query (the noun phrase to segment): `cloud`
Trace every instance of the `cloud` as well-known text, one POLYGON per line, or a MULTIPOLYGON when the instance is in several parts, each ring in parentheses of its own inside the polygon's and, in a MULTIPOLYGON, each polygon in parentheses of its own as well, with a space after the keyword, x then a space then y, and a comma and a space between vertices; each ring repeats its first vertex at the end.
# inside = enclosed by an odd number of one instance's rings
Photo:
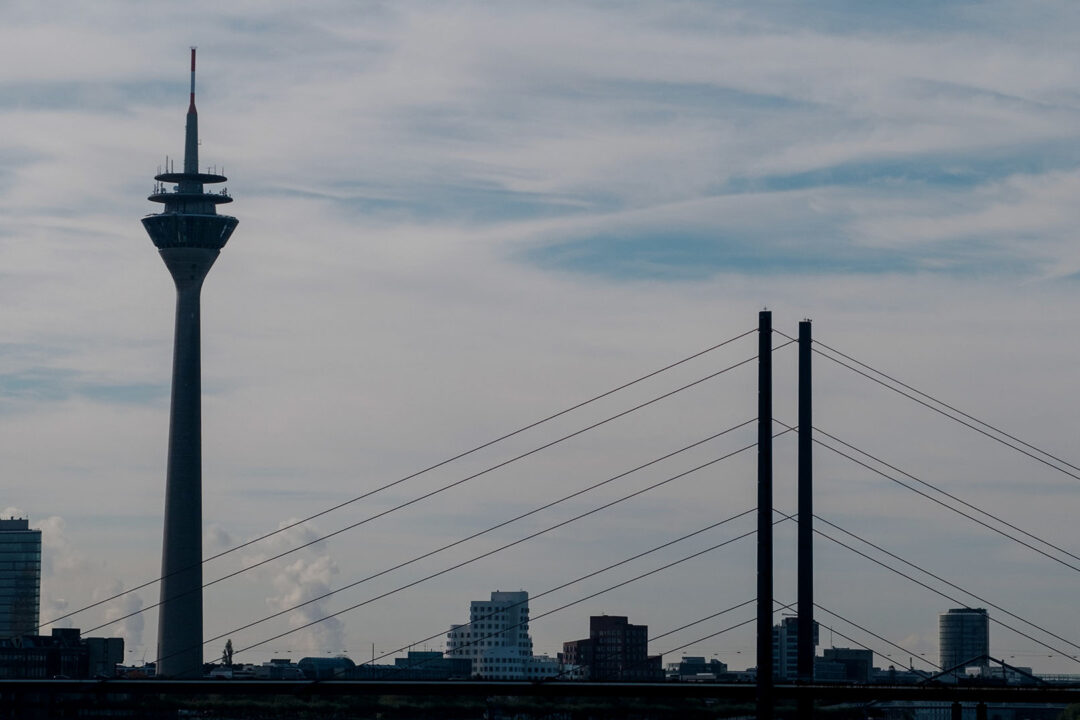
POLYGON ((203 543, 205 554, 215 554, 222 551, 230 549, 235 545, 235 541, 229 532, 225 528, 215 523, 205 527, 203 543))
MULTIPOLYGON (((274 528, 271 519, 312 515, 746 329, 765 305, 788 332, 809 315, 820 338, 1056 449, 1074 446, 1077 342, 1066 329, 1078 305, 1077 192, 1076 9, 1056 2, 1033 14, 1001 2, 904 5, 685 2, 611 8, 603 3, 320 4, 317 8, 274 2, 165 6, 133 15, 127 3, 104 1, 61 15, 29 2, 6 11, 0 39, 18 62, 0 67, 0 226, 0 452, 13 482, 7 501, 49 521, 45 607, 82 607, 94 588, 138 584, 158 574, 175 289, 140 225, 156 166, 182 152, 188 45, 200 45, 199 105, 203 163, 225 166, 240 225, 204 287, 202 320, 205 549, 209 554, 274 528)), ((207 637, 359 578, 752 415, 755 389, 750 368, 701 389, 401 511, 299 554, 207 589, 207 637)), ((753 464, 739 460, 561 535, 473 565, 402 601, 360 610, 306 638, 304 648, 395 647, 450 626, 496 579, 534 592, 663 540, 669 527, 703 525, 749 501, 753 464)), ((1065 543, 1068 485, 1042 472, 823 363, 816 368, 821 426, 1065 543)), ((914 558, 929 558, 973 585, 1063 625, 1072 621, 1066 581, 920 501, 826 453, 821 513, 914 558), (1016 593, 1038 584, 1037 599, 1016 593)), ((666 575, 533 627, 539 649, 579 635, 588 613, 610 610, 664 629, 707 614, 702 605, 741 601, 753 575, 749 554, 711 556, 709 569, 666 575)), ((477 454, 320 519, 326 529, 348 524, 754 353, 736 347, 616 398, 477 454)), ((823 600, 893 638, 930 633, 942 605, 835 550, 820 550, 823 600)), ((338 607, 337 598, 250 633, 252 643, 338 607)), ((778 417, 791 418, 793 361, 778 353, 778 417)), ((737 633, 703 649, 745 667, 751 643, 737 633)), ((788 584, 786 541, 778 543, 778 592, 788 584)), ((232 554, 208 568, 208 579, 243 566, 232 554)), ((790 473, 778 470, 778 502, 791 500, 790 473)), ((408 581, 403 575, 364 589, 374 595, 408 581)), ((117 609, 78 616, 85 628, 117 609)), ((147 612, 143 638, 154 636, 155 614, 147 612)), ((462 547, 459 561, 494 544, 462 547)), ((273 550, 248 548, 248 562, 273 550)))
POLYGON ((59 516, 50 516, 35 524, 42 530, 42 578, 49 578, 60 574, 86 572, 93 563, 89 556, 79 550, 67 536, 65 520, 59 516))
MULTIPOLYGON (((321 536, 315 526, 309 523, 290 528, 252 547, 256 552, 242 551, 242 564, 248 568, 273 556, 301 545, 312 544, 297 553, 275 561, 258 569, 258 574, 269 579, 272 593, 265 598, 266 607, 272 613, 287 611, 287 623, 292 635, 287 641, 289 646, 309 653, 338 652, 347 647, 344 621, 339 617, 330 617, 329 600, 315 600, 331 591, 333 578, 339 573, 339 566, 331 554, 328 542, 318 540, 321 536)), ((281 521, 278 528, 284 528, 297 522, 298 518, 281 521)))
MULTIPOLYGON (((112 623, 119 621, 109 627, 108 634, 124 638, 126 647, 132 649, 143 646, 143 632, 145 625, 145 617, 141 612, 144 607, 144 603, 141 597, 136 593, 128 593, 109 604, 105 614, 106 621, 112 623)), ((119 594, 125 589, 118 579, 114 579, 111 583, 97 589, 95 600, 99 600, 119 594)))
MULTIPOLYGON (((60 617, 67 616, 71 607, 69 601, 61 597, 46 597, 42 599, 43 605, 41 608, 41 620, 47 621, 52 618, 53 622, 49 623, 49 627, 66 628, 74 627, 75 620, 71 617, 60 617)), ((43 633, 47 630, 44 626, 39 630, 43 633)))
POLYGON ((289 627, 300 628, 310 625, 298 634, 299 640, 297 644, 312 653, 342 650, 346 647, 344 622, 338 617, 329 617, 327 603, 323 601, 308 602, 332 590, 332 577, 339 572, 337 565, 330 556, 325 555, 312 559, 300 558, 290 563, 275 575, 272 583, 279 594, 267 599, 270 610, 280 611, 292 608, 302 603, 310 603, 289 613, 289 627))
POLYGON ((36 404, 68 400, 75 396, 82 396, 92 400, 108 403, 139 404, 159 403, 168 393, 168 387, 162 384, 113 384, 89 382, 78 376, 81 374, 69 369, 49 368, 30 368, 23 372, 0 374, 0 396, 36 404))

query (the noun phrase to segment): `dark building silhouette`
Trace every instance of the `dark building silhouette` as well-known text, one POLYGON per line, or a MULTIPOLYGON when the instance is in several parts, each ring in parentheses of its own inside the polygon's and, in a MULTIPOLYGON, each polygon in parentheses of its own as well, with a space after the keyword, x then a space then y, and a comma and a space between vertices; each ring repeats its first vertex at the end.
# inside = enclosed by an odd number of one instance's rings
POLYGON ((822 658, 817 658, 815 664, 815 680, 845 682, 870 683, 873 676, 873 654, 871 650, 856 648, 834 648, 824 649, 822 658))
POLYGON ((939 637, 940 665, 943 670, 957 670, 962 673, 964 668, 988 665, 989 645, 989 620, 987 610, 982 608, 960 608, 950 610, 939 615, 939 637))
POLYGON ((626 616, 590 616, 590 638, 564 643, 562 663, 579 667, 577 675, 581 679, 602 682, 660 681, 664 679, 660 656, 648 656, 648 626, 629 624, 626 616))
POLYGON ((27 635, 18 638, 0 639, 0 679, 28 679, 114 677, 116 673, 116 666, 124 660, 124 640, 120 638, 82 638, 78 628, 54 628, 49 636, 27 635))
POLYGON ((593 663, 593 641, 589 638, 579 640, 564 642, 562 651, 559 655, 559 661, 564 667, 569 669, 568 675, 569 679, 590 680, 593 663))
POLYGON ((32 635, 38 632, 40 598, 41 560, 41 531, 29 528, 29 519, 10 518, 0 520, 0 638, 12 638, 24 635, 32 635))
MULTIPOLYGON (((798 617, 784 617, 779 624, 772 626, 772 653, 773 675, 776 681, 785 682, 795 681, 798 677, 798 617)), ((815 622, 812 626, 812 637, 814 649, 819 643, 819 625, 815 622)))
POLYGON ((438 651, 408 651, 406 658, 394 658, 394 665, 376 665, 368 663, 361 664, 346 672, 345 676, 349 679, 370 680, 466 680, 470 678, 472 667, 471 659, 459 657, 448 657, 438 651))
POLYGON ((348 657, 341 656, 337 657, 304 657, 297 664, 307 679, 315 680, 342 679, 350 676, 357 669, 355 663, 348 657))
POLYGON ((715 659, 706 660, 704 656, 684 656, 677 665, 669 666, 668 676, 681 681, 714 681, 722 678, 726 679, 734 674, 729 673, 727 664, 715 659))
POLYGON ((163 542, 158 639, 158 675, 166 677, 198 677, 202 675, 202 582, 200 292, 204 278, 236 226, 237 218, 217 214, 215 206, 232 201, 224 190, 210 194, 203 186, 227 181, 223 175, 198 171, 198 119, 195 104, 195 48, 191 52, 191 90, 186 122, 185 151, 182 172, 173 172, 171 166, 155 177, 156 185, 150 200, 164 205, 164 210, 141 220, 172 276, 177 293, 163 542))

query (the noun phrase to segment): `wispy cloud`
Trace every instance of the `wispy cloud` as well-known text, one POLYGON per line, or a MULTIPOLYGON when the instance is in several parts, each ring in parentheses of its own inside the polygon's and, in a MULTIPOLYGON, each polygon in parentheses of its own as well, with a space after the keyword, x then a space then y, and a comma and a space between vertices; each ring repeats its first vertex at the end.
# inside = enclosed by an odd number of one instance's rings
POLYGON ((141 404, 158 403, 169 395, 169 387, 165 384, 114 384, 88 381, 84 375, 70 369, 33 368, 19 373, 0 374, 0 397, 38 403, 47 402, 60 402, 79 396, 98 401, 126 404, 141 404))
MULTIPOLYGON (((778 326, 810 315, 825 338, 1056 448, 1075 446, 1076 343, 1067 321, 1078 312, 1077 179, 1080 175, 1078 9, 1068 2, 1014 3, 630 3, 616 10, 604 2, 318 3, 196 1, 131 11, 130 2, 107 0, 57 11, 41 3, 10 3, 0 37, 11 60, 0 67, 0 454, 13 483, 9 501, 38 517, 65 517, 72 546, 108 561, 45 593, 57 607, 81 605, 92 573, 130 585, 155 576, 163 488, 175 289, 139 224, 157 166, 182 152, 188 45, 200 46, 199 100, 202 162, 225 168, 239 226, 203 291, 204 469, 208 547, 267 532, 265 518, 299 517, 391 481, 749 326, 762 305, 775 309, 778 326)), ((311 554, 275 587, 270 576, 238 581, 214 600, 214 627, 239 626, 269 598, 310 597, 302 587, 332 587, 565 490, 686 442, 685 435, 753 412, 753 384, 742 379, 578 444, 341 538, 330 561, 311 554)), ((317 643, 389 647, 425 621, 443 630, 496 579, 531 590, 566 578, 567 564, 599 566, 633 545, 747 499, 739 480, 753 469, 738 465, 597 524, 441 581, 426 593, 341 626, 317 643)), ((819 369, 822 423, 927 472, 1034 526, 1067 527, 1063 484, 991 453, 825 367, 819 369)), ((1020 603, 1035 602, 998 582, 1007 552, 981 557, 978 536, 838 463, 824 509, 917 555, 957 553, 954 569, 1020 603)), ((753 576, 745 556, 732 554, 704 573, 677 574, 533 630, 542 647, 577 636, 588 612, 615 611, 657 627, 674 626, 753 576), (732 578, 718 590, 702 577, 732 578)), ((889 637, 923 636, 941 606, 870 577, 837 552, 823 564, 823 588, 863 587, 889 637)), ((418 478, 392 495, 402 500, 483 467, 476 464, 418 478)), ((1042 615, 1072 622, 1063 584, 1039 598, 1042 615)), ((341 526, 391 499, 343 510, 341 526)), ((1013 569, 1030 580, 1044 570, 1022 561, 1013 569)), ((155 635, 149 615, 141 642, 155 635)))

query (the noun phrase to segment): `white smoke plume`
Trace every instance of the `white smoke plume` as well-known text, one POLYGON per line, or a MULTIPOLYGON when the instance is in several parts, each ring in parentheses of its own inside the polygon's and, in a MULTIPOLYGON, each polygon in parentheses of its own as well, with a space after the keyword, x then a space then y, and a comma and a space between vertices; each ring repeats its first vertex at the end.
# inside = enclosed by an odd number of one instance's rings
POLYGON ((220 525, 215 523, 207 526, 204 532, 203 542, 205 555, 212 555, 232 548, 235 544, 233 538, 229 532, 220 525))
MULTIPOLYGON (((45 621, 65 615, 68 611, 70 604, 66 599, 58 597, 43 598, 43 605, 40 609, 41 613, 40 619, 45 621)), ((73 618, 67 617, 51 623, 49 627, 68 628, 73 626, 73 618)), ((45 628, 41 628, 40 632, 46 632, 45 628)))
POLYGON ((90 570, 91 564, 88 558, 77 550, 66 534, 66 523, 61 516, 50 516, 37 523, 32 523, 32 527, 40 529, 42 533, 42 575, 47 579, 61 574, 72 575, 77 572, 90 570))
MULTIPOLYGON (((84 619, 77 617, 61 617, 72 609, 67 596, 78 597, 77 589, 86 587, 99 572, 87 556, 77 551, 75 546, 66 536, 66 523, 61 516, 49 516, 38 522, 31 522, 31 527, 42 531, 42 544, 41 573, 42 578, 40 620, 45 624, 38 631, 46 635, 52 628, 66 628, 78 626, 84 619)), ((10 508, 3 511, 6 517, 10 511, 18 512, 16 508, 10 508)))
MULTIPOLYGON (((142 598, 136 593, 127 593, 108 604, 105 616, 107 622, 124 618, 119 622, 102 629, 105 635, 124 638, 126 647, 131 649, 142 645, 142 638, 145 622, 143 613, 139 612, 145 606, 142 598)), ((103 599, 117 594, 125 590, 120 581, 114 579, 111 583, 98 589, 95 593, 95 600, 103 599)))
MULTIPOLYGON (((332 579, 340 570, 331 553, 327 542, 318 542, 266 567, 273 568, 280 563, 287 563, 283 568, 269 571, 274 593, 265 600, 273 612, 283 611, 330 592, 332 588, 332 579)), ((289 645, 314 654, 337 653, 345 648, 345 627, 340 618, 335 617, 322 620, 332 612, 324 600, 319 600, 299 607, 288 614, 289 628, 299 628, 314 622, 311 626, 296 632, 289 645)), ((285 531, 260 544, 263 548, 258 555, 244 555, 243 562, 246 567, 291 548, 311 542, 320 536, 315 528, 303 525, 285 531)), ((286 526, 296 521, 291 519, 282 522, 279 527, 286 526)))
MULTIPOLYGON (((86 604, 88 600, 96 602, 120 593, 125 589, 119 578, 107 579, 104 563, 81 553, 67 535, 65 520, 59 516, 51 516, 30 525, 42 530, 42 597, 41 620, 50 624, 41 628, 42 634, 54 627, 76 627, 87 628, 100 624, 102 619, 99 609, 69 617, 63 615, 86 604), (85 597, 88 587, 94 587, 90 598, 85 597), (74 606, 66 597, 80 598, 74 606)), ((145 620, 142 612, 92 633, 96 636, 124 637, 126 648, 133 649, 141 646, 145 620)), ((145 603, 136 593, 129 593, 107 604, 104 611, 104 622, 113 621, 142 609, 145 603)))
MULTIPOLYGON (((331 577, 339 572, 336 562, 327 554, 311 558, 300 558, 291 563, 274 577, 273 582, 278 594, 268 599, 268 603, 274 611, 284 610, 331 591, 331 577)), ((324 601, 317 601, 305 605, 291 612, 288 617, 290 628, 297 628, 316 621, 316 624, 298 632, 298 645, 311 652, 337 652, 345 647, 344 625, 339 618, 333 617, 317 622, 331 614, 324 601)))

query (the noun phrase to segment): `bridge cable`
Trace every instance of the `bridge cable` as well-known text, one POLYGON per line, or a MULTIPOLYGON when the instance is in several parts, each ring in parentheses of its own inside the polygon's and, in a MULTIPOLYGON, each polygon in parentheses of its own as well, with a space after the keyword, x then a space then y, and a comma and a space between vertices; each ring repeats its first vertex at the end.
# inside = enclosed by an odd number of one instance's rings
MULTIPOLYGON (((572 518, 559 524, 537 532, 501 547, 484 553, 422 578, 399 587, 377 596, 324 617, 320 618, 276 636, 247 647, 242 649, 246 650, 275 640, 329 619, 371 603, 387 596, 415 586, 425 581, 452 571, 476 561, 494 554, 506 548, 520 543, 552 530, 559 526, 567 524, 580 518, 594 513, 630 498, 636 496, 674 480, 743 452, 751 448, 756 447, 756 442, 744 447, 672 477, 623 497, 587 512, 575 518, 572 518)), ((264 618, 243 626, 243 628, 235 629, 204 641, 201 644, 203 645, 225 637, 242 629, 248 628, 270 618, 264 618)), ((752 512, 754 510, 747 510, 717 524, 716 525, 722 524, 752 512)), ((294 610, 309 603, 305 602, 288 609, 284 612, 294 610)), ((414 642, 412 645, 424 642, 438 636, 432 636, 432 638, 428 638, 414 642)), ((785 430, 778 433, 773 437, 779 437, 790 431, 785 430)), ((603 569, 605 570, 610 569, 628 561, 624 561, 603 569)), ((334 594, 346 588, 343 588, 327 593, 327 596, 334 594)), ((703 529, 684 537, 689 537, 704 531, 703 529)), ((274 617, 283 614, 283 612, 279 612, 268 617, 274 617)), ((655 548, 642 554, 646 554, 660 548, 655 548)), ((632 560, 641 556, 635 556, 629 559, 632 560)), ((572 582, 577 582, 585 578, 581 578, 572 582)), ((667 544, 660 546, 665 548, 667 544)), ((709 526, 708 529, 715 526, 709 526)), ((565 586, 560 586, 558 589, 565 586)))
MULTIPOLYGON (((667 655, 692 646, 739 628, 755 622, 756 618, 749 619, 727 627, 679 646, 656 653, 652 657, 667 655)), ((755 603, 757 599, 753 599, 734 605, 700 619, 693 621, 673 630, 661 634, 649 639, 649 643, 653 642, 682 630, 723 615, 750 604, 755 603)), ((569 673, 566 669, 556 675, 537 679, 540 683, 557 681, 569 673)), ((648 664, 648 657, 645 662, 634 663, 619 671, 624 672, 628 669, 633 669, 648 664)), ((792 603, 775 609, 773 614, 792 607, 796 603, 792 603)))
MULTIPOLYGON (((955 416, 915 396, 893 386, 849 364, 813 347, 815 353, 832 361, 941 415, 952 420, 1040 463, 1074 479, 1080 480, 1080 476, 1029 451, 1012 444, 993 434, 973 424, 955 416)), ((1072 468, 1076 466, 1046 451, 1040 449, 1021 440, 1017 439, 1020 444, 1033 448, 1038 452, 1062 464, 1072 468)), ((1014 437, 989 424, 975 420, 1009 438, 1014 437)), ((773 330, 784 337, 791 338, 781 331, 773 330)), ((915 391, 932 399, 933 397, 919 391, 915 391)), ((944 406, 949 407, 946 403, 934 400, 944 406)), ((884 373, 879 373, 883 376, 890 377, 884 373)), ((960 413, 969 418, 966 413, 960 413)))
POLYGON ((1052 637, 1080 650, 1080 645, 1065 638, 1053 632, 1042 626, 1012 612, 973 592, 950 581, 870 541, 856 533, 848 530, 814 513, 814 519, 820 521, 841 532, 872 547, 880 552, 913 568, 945 584, 970 596, 978 601, 1052 637))
MULTIPOLYGON (((757 529, 747 532, 711 547, 695 553, 602 590, 548 611, 532 618, 533 621, 550 615, 669 568, 673 566, 716 550, 755 534, 757 529)), ((681 541, 684 538, 679 538, 568 582, 537 594, 526 600, 508 605, 503 609, 511 609, 562 589, 681 541)), ((423 638, 396 649, 384 653, 360 665, 367 665, 418 645, 445 635, 445 630, 440 633, 423 638)), ((469 641, 460 647, 467 647, 527 624, 530 620, 526 620, 469 641)), ((732 516, 719 523, 725 523, 754 512, 756 507, 732 516)), ((459 625, 458 628, 468 628, 486 617, 459 625)), ((792 519, 794 516, 785 516, 773 522, 773 526, 792 519)), ((746 601, 735 607, 745 606, 746 601)), ((245 650, 255 646, 248 646, 245 650)))
MULTIPOLYGON (((825 612, 889 645, 906 653, 911 657, 918 657, 927 664, 940 670, 941 666, 929 660, 922 654, 909 650, 838 614, 814 602, 814 607, 825 612)), ((895 665, 904 666, 889 656, 874 650, 866 645, 828 626, 823 626, 849 641, 853 642, 890 661, 895 665)))
MULTIPOLYGON (((753 448, 757 444, 751 444, 739 449, 592 509, 568 519, 483 553, 366 601, 350 609, 359 607, 392 594, 396 593, 483 559, 594 514, 620 503, 633 498, 753 448)), ((511 520, 504 522, 468 537, 424 554, 319 596, 264 617, 218 636, 204 640, 203 645, 270 620, 358 585, 451 547, 544 509, 539 508, 511 520)), ((612 478, 593 486, 597 487, 616 478, 612 478)), ((568 498, 564 498, 544 507, 549 507, 568 498)), ((715 526, 709 526, 706 530, 715 526)))
MULTIPOLYGON (((672 396, 755 360, 756 356, 741 361, 623 411, 472 474, 332 532, 318 537, 233 572, 204 583, 199 590, 191 590, 172 596, 169 601, 182 597, 234 577, 377 519, 424 500, 518 461, 672 396)), ((50 624, 157 582, 160 578, 129 589, 111 597, 76 610, 43 624, 50 624)), ((205 563, 275 534, 271 533, 242 544, 206 559, 205 563)), ((397 483, 392 483, 376 489, 360 497, 368 497, 397 483)), ((140 612, 160 606, 162 601, 141 608, 140 612)), ((288 530, 304 521, 299 521, 282 527, 288 530)), ((789 342, 776 348, 785 347, 789 342)), ((308 521, 318 515, 308 517, 308 521)))
MULTIPOLYGON (((920 490, 814 437, 814 442, 831 451, 933 502, 1029 549, 1049 559, 1075 571, 1080 572, 1080 568, 1053 555, 982 520, 920 490)), ((1057 547, 1043 540, 1038 540, 1052 547, 1057 547)), ((989 513, 979 510, 988 516, 994 517, 989 513)))
POLYGON ((1005 437, 1079 472, 1080 467, 1001 429, 900 380, 857 359, 819 341, 815 341, 816 344, 866 369, 883 377, 896 384, 948 409, 1005 437))
MULTIPOLYGON (((665 632, 657 635, 649 639, 650 643, 663 638, 674 634, 688 628, 702 623, 756 602, 756 598, 752 598, 748 600, 720 611, 665 632)), ((791 606, 785 606, 782 610, 791 606)))
MULTIPOLYGON (((717 544, 661 566, 533 617, 530 619, 477 638, 462 646, 465 647, 496 636, 532 621, 542 618, 637 581, 726 546, 755 534, 757 530, 751 530, 717 544)), ((634 560, 680 541, 679 538, 593 572, 572 580, 533 596, 534 600, 634 560)), ((245 647, 236 652, 243 652, 268 643, 336 616, 346 613, 366 603, 362 603, 336 612, 319 619, 245 647)), ((364 664, 396 654, 416 645, 444 636, 447 630, 442 630, 437 633, 409 643, 396 649, 385 653, 364 664)), ((752 513, 754 508, 729 517, 720 523, 727 522, 752 513)), ((469 627, 473 625, 472 620, 457 627, 469 627)), ((507 609, 529 602, 525 601, 507 606, 507 609)), ((777 520, 775 524, 782 522, 786 519, 777 520)))
MULTIPOLYGON (((901 474, 914 480, 921 485, 928 487, 965 506, 976 512, 998 521, 1002 525, 1028 536, 1031 539, 1053 548, 1064 555, 1080 560, 1080 556, 1074 555, 1066 549, 1014 525, 1009 521, 968 502, 941 488, 877 457, 821 429, 815 425, 813 430, 901 474)), ((952 511, 1027 548, 1068 568, 1080 572, 1080 567, 1075 566, 1011 535, 936 498, 895 478, 873 466, 853 457, 815 437, 814 443, 847 459, 888 480, 952 511)), ((798 427, 773 419, 779 425, 798 432, 798 427)))
MULTIPOLYGON (((815 528, 814 532, 831 541, 912 582, 956 604, 965 605, 962 601, 951 596, 867 554, 815 528)), ((1080 663, 1080 659, 1048 644, 1019 629, 993 617, 988 617, 991 621, 1064 657, 1080 663)))
POLYGON ((1056 544, 1031 533, 1008 521, 973 504, 968 502, 936 485, 915 476, 825 431, 814 425, 815 431, 846 447, 859 453, 892 470, 897 472, 914 481, 937 492, 1010 528, 1059 552, 1076 560, 1080 561, 1079 556, 1056 544))
MULTIPOLYGON (((281 611, 234 630, 233 632, 237 632, 309 604, 319 601, 339 592, 356 586, 471 540, 566 501, 608 484, 652 465, 656 464, 748 425, 755 421, 751 419, 743 422, 647 462, 558 499, 450 543, 383 570, 337 589, 281 611)), ((157 604, 145 607, 121 617, 114 618, 103 624, 90 629, 85 632, 92 632, 161 605, 157 604)), ((642 493, 678 478, 680 475, 647 488, 642 493)), ((703 465, 688 471, 686 475, 707 466, 703 465)), ((749 445, 733 453, 743 452, 754 445, 749 445)), ((726 456, 712 461, 714 463, 727 458, 726 456)), ((634 496, 630 495, 615 502, 619 502, 634 496)), ((570 522, 586 515, 581 515, 566 522, 570 522)), ((599 508, 586 514, 587 515, 604 508, 599 508)), ((556 526, 542 532, 546 532, 560 526, 556 526)), ((516 542, 523 542, 529 538, 525 538, 516 542)), ((211 638, 208 642, 221 638, 211 638)))
MULTIPOLYGON (((673 630, 669 631, 650 639, 649 642, 671 635, 679 631, 721 616, 756 602, 756 599, 750 599, 709 615, 703 618, 693 621, 673 630)), ((569 671, 563 670, 555 675, 536 678, 536 682, 554 682, 567 675, 569 671)), ((405 669, 409 670, 417 668, 429 662, 429 658, 422 658, 414 662, 410 663, 405 669)), ((751 620, 731 627, 722 632, 740 627, 754 620, 751 620)), ((635 664, 628 667, 636 667, 640 664, 635 664)))
MULTIPOLYGON (((751 618, 744 621, 675 647, 656 653, 661 656, 671 654, 755 622, 757 618, 751 618)), ((753 603, 757 600, 751 599, 687 624, 649 639, 650 643, 680 631, 753 603)), ((901 662, 882 652, 874 650, 865 644, 823 623, 817 622, 818 625, 867 650, 889 661, 895 665, 904 666, 901 662)), ((779 606, 773 612, 773 614, 798 606, 796 602, 784 604, 774 598, 773 603, 779 606)), ((566 675, 568 671, 564 670, 557 675, 538 679, 539 683, 556 681, 566 675)), ((870 632, 866 631, 879 639, 902 650, 910 655, 923 657, 870 632)), ((825 608, 819 608, 861 629, 861 627, 830 611, 825 608)), ((423 660, 415 665, 422 665, 427 660, 423 660)), ((415 667, 411 664, 409 668, 415 667)))
MULTIPOLYGON (((486 442, 406 476, 323 510, 203 559, 201 565, 262 541, 317 518, 325 515, 470 455, 588 405, 723 347, 758 331, 753 328, 632 380, 486 442)), ((42 623, 38 626, 49 625, 153 585, 166 577, 192 569, 187 567, 145 582, 42 623)), ((703 381, 753 360, 753 358, 743 362, 703 379, 703 381)))
MULTIPOLYGON (((652 657, 668 655, 711 639, 736 629, 750 624, 756 621, 755 617, 717 631, 678 646, 657 653, 652 657)), ((649 643, 677 632, 725 614, 750 604, 755 603, 757 599, 751 599, 687 624, 649 639, 649 643)), ((793 602, 785 605, 774 599, 774 603, 781 606, 773 610, 773 614, 795 607, 797 603, 793 602)), ((562 671, 557 675, 539 679, 539 682, 546 682, 555 681, 566 675, 568 671, 562 671)), ((642 663, 635 663, 628 668, 639 667, 642 663)))

